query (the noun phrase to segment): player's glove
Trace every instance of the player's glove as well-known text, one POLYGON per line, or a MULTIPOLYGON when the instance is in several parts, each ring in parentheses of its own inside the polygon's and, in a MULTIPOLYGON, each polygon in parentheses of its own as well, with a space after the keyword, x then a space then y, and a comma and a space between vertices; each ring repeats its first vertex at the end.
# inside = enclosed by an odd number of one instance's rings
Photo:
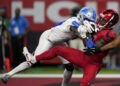
POLYGON ((84 49, 84 53, 87 55, 92 55, 96 54, 100 52, 100 49, 96 47, 95 43, 88 37, 88 41, 86 43, 86 47, 88 47, 84 49))
POLYGON ((84 53, 87 55, 92 55, 97 54, 101 52, 100 48, 94 47, 90 48, 88 48, 84 49, 84 53))
POLYGON ((95 32, 95 33, 99 31, 99 30, 96 25, 96 23, 88 21, 89 20, 84 20, 83 23, 85 27, 86 25, 86 28, 87 32, 91 33, 95 32))

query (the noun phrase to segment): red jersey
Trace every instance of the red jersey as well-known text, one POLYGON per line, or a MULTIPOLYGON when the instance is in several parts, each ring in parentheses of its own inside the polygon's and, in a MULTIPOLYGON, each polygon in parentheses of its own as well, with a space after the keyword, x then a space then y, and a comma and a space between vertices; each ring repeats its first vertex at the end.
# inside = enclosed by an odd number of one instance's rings
MULTIPOLYGON (((116 38, 116 33, 112 30, 103 30, 99 31, 99 32, 95 34, 94 39, 94 41, 97 47, 101 47, 110 42, 116 38)), ((102 62, 102 59, 107 55, 108 51, 104 52, 102 52, 98 54, 93 55, 89 56, 94 59, 96 61, 102 62)))

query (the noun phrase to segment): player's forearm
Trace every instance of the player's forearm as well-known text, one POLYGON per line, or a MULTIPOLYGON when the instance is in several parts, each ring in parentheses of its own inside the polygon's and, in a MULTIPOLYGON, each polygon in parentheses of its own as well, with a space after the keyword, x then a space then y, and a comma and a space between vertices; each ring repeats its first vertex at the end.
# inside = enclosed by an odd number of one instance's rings
POLYGON ((99 50, 104 51, 115 48, 118 46, 120 46, 120 34, 116 39, 102 47, 101 48, 101 49, 99 50))

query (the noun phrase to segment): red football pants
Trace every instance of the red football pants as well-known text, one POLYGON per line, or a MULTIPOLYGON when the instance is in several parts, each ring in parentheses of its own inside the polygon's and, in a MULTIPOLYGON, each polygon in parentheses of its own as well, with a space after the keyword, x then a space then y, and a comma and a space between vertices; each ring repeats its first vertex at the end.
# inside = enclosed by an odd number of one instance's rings
POLYGON ((53 58, 59 55, 60 56, 61 56, 69 61, 74 64, 81 67, 81 69, 82 67, 84 71, 83 78, 82 78, 80 86, 88 86, 94 79, 99 70, 100 70, 101 66, 95 65, 93 60, 91 60, 88 56, 84 54, 85 53, 79 50, 68 47, 58 46, 57 46, 53 48, 37 56, 36 55, 36 59, 37 61, 44 60, 48 60, 53 58))

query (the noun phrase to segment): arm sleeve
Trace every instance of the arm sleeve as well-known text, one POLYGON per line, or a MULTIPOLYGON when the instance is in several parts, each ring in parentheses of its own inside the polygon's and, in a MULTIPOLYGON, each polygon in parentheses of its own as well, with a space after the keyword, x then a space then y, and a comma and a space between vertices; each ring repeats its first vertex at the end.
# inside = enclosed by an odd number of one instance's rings
POLYGON ((25 29, 27 27, 29 27, 29 23, 25 17, 24 20, 24 25, 25 29))
POLYGON ((116 38, 114 38, 116 39, 102 47, 101 48, 101 49, 99 50, 104 51, 115 48, 120 45, 120 33, 119 36, 116 38))

